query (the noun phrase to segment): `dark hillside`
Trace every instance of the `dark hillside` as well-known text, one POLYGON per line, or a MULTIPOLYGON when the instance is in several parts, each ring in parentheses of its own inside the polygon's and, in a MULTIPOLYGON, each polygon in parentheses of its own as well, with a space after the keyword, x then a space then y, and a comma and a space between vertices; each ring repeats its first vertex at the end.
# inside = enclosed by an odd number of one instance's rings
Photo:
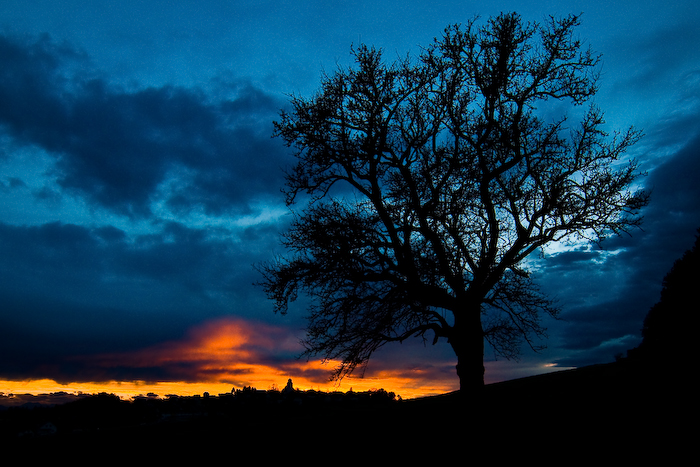
POLYGON ((645 450, 662 450, 672 454, 680 452, 687 423, 694 423, 688 397, 670 392, 672 385, 662 384, 645 368, 623 361, 521 379, 486 386, 482 395, 462 399, 458 393, 419 399, 401 401, 386 393, 336 394, 297 391, 291 394, 260 391, 205 398, 177 398, 126 402, 105 394, 54 407, 0 411, 0 427, 4 451, 19 450, 33 457, 108 455, 115 458, 150 457, 161 459, 192 455, 216 458, 225 452, 237 459, 240 452, 258 453, 268 459, 293 458, 294 452, 317 456, 324 463, 364 456, 368 450, 385 459, 410 459, 430 453, 446 459, 454 446, 496 450, 502 455, 510 455, 527 446, 547 446, 550 453, 552 449, 581 449, 584 456, 599 450, 637 456, 645 450))

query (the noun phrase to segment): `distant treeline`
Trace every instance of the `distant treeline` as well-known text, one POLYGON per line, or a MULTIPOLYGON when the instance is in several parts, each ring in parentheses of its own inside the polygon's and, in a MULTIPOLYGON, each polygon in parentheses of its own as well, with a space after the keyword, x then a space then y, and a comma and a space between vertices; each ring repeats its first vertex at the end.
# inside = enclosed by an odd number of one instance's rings
POLYGON ((68 395, 61 393, 56 400, 62 402, 56 405, 46 405, 34 403, 4 408, 0 412, 0 435, 1 439, 47 437, 59 434, 93 432, 101 430, 172 423, 195 420, 245 416, 252 411, 259 413, 299 408, 307 412, 312 410, 372 408, 396 403, 402 399, 382 389, 359 392, 323 392, 314 390, 278 389, 261 390, 251 387, 245 387, 215 396, 207 394, 191 396, 168 395, 161 399, 155 395, 139 396, 129 400, 124 400, 114 394, 74 395, 75 399, 68 402, 68 395))

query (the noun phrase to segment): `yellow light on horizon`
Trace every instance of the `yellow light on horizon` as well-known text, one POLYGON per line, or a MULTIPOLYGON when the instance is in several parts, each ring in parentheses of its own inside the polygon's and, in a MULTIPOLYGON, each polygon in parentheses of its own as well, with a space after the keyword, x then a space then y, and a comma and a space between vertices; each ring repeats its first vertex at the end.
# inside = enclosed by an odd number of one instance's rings
MULTIPOLYGON (((7 397, 14 395, 31 395, 36 396, 60 393, 77 394, 93 394, 104 393, 113 394, 125 400, 150 394, 163 398, 169 395, 188 396, 202 395, 207 392, 213 396, 230 393, 234 389, 231 384, 219 382, 199 382, 195 383, 179 382, 164 382, 150 383, 135 381, 128 382, 116 381, 97 383, 76 383, 62 384, 50 379, 20 381, 0 380, 0 395, 7 397)), ((351 389, 356 392, 383 389, 388 392, 392 392, 404 399, 408 399, 425 396, 446 393, 455 389, 451 386, 439 383, 428 386, 417 385, 415 381, 405 378, 360 378, 352 377, 346 379, 339 385, 333 382, 321 385, 303 378, 292 378, 295 389, 328 392, 338 391, 346 392, 351 389)), ((249 385, 262 390, 268 390, 274 387, 281 389, 286 385, 287 378, 279 378, 277 382, 264 386, 253 384, 249 385)))
POLYGON ((14 395, 40 395, 60 393, 79 394, 90 394, 107 393, 116 395, 123 399, 130 399, 134 397, 152 393, 162 397, 172 394, 184 396, 200 395, 206 392, 213 394, 218 394, 232 391, 230 385, 223 384, 172 382, 149 383, 137 381, 127 382, 116 381, 97 383, 86 382, 62 384, 50 379, 19 381, 0 380, 0 394, 5 396, 14 395))

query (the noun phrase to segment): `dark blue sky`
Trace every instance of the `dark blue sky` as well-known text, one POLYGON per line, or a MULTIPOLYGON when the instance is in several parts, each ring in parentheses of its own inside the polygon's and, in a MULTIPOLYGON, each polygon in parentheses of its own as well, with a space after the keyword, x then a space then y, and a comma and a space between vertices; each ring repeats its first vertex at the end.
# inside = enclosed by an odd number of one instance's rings
MULTIPOLYGON (((565 367, 612 361, 615 355, 638 345, 643 317, 658 298, 663 275, 692 243, 700 221, 700 28, 700 5, 691 0, 661 6, 651 1, 556 1, 451 2, 285 1, 24 1, 4 0, 0 5, 0 380, 54 379, 60 382, 110 380, 173 380, 203 377, 168 364, 103 363, 97 356, 129 355, 188 338, 194 330, 232 319, 299 336, 304 311, 298 307, 285 318, 272 314, 272 305, 252 283, 259 278, 251 265, 279 252, 278 236, 286 220, 281 194, 282 168, 291 162, 290 152, 271 136, 273 121, 292 93, 308 96, 318 87, 321 74, 350 63, 350 47, 362 42, 384 48, 387 59, 416 52, 451 24, 516 10, 527 20, 541 21, 545 16, 583 13, 579 36, 603 56, 600 90, 595 102, 605 111, 610 132, 634 125, 647 135, 629 154, 639 159, 649 174, 641 182, 653 190, 642 231, 605 241, 606 252, 580 245, 561 246, 548 253, 537 276, 543 288, 559 299, 563 320, 549 324, 548 350, 537 355, 525 350, 521 362, 488 362, 487 382, 541 372, 555 364, 565 367)), ((406 344, 400 351, 388 349, 371 362, 367 372, 423 370, 450 376, 455 361, 447 345, 434 350, 406 344)), ((298 350, 285 345, 263 357, 283 367, 298 350)), ((226 381, 245 385, 244 375, 226 381)))

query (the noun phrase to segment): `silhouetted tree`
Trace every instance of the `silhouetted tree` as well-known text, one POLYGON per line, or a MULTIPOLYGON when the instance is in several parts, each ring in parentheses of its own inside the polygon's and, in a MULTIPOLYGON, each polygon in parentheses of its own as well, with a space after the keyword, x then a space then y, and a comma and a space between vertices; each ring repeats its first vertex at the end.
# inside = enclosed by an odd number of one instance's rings
POLYGON ((333 376, 340 378, 367 362, 373 352, 386 343, 416 337, 446 338, 456 353, 461 389, 483 386, 484 338, 502 357, 517 357, 522 340, 538 349, 533 338, 544 335, 540 314, 557 315, 557 309, 535 286, 523 261, 547 243, 575 237, 598 241, 608 234, 618 234, 641 222, 637 212, 647 201, 647 195, 629 188, 639 174, 636 163, 618 164, 624 151, 641 136, 632 129, 610 138, 603 130, 603 114, 591 105, 577 128, 567 133, 565 117, 548 121, 534 114, 548 100, 566 100, 579 106, 595 95, 598 58, 572 36, 579 17, 551 18, 542 24, 525 24, 517 14, 502 14, 478 28, 473 20, 465 26, 452 26, 417 58, 385 64, 380 51, 363 45, 352 51, 357 65, 324 77, 320 91, 310 99, 292 97, 292 112, 283 112, 275 133, 296 149, 297 164, 286 174, 287 205, 304 200, 283 240, 291 255, 261 266, 265 291, 282 314, 301 291, 311 296, 305 354, 341 361, 333 376))
POLYGON ((700 283, 700 228, 694 246, 676 261, 663 280, 660 300, 649 311, 644 321, 642 332, 643 341, 634 353, 638 357, 648 361, 670 367, 675 362, 688 362, 691 355, 697 351, 695 344, 695 335, 693 327, 687 325, 688 318, 696 315, 700 308, 700 300, 698 300, 698 287, 700 283))

